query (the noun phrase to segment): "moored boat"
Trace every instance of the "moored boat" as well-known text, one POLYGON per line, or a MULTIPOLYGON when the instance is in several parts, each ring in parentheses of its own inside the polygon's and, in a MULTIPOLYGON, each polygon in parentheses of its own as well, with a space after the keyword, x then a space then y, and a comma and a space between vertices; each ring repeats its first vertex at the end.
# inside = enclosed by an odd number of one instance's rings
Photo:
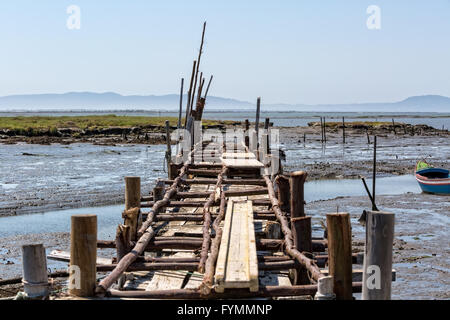
POLYGON ((437 168, 433 167, 424 161, 422 160, 417 163, 415 176, 423 192, 427 193, 438 194, 443 194, 450 195, 450 183, 449 170, 441 168, 437 168))

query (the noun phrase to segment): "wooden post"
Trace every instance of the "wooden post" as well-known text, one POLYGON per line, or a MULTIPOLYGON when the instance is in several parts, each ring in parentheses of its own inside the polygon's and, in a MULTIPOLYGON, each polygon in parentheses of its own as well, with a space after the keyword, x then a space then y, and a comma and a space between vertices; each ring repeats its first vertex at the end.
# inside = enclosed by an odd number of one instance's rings
POLYGON ((165 191, 165 184, 163 180, 158 179, 155 186, 153 190, 153 198, 154 202, 158 201, 163 199, 165 191))
POLYGON ((138 207, 139 209, 141 206, 141 181, 140 177, 125 177, 125 210, 138 207))
POLYGON ((307 173, 303 171, 298 171, 291 174, 290 179, 290 200, 291 218, 301 217, 305 216, 304 207, 304 183, 307 177, 307 173))
POLYGON ((130 236, 131 240, 137 240, 137 234, 138 226, 140 218, 141 196, 141 184, 140 177, 125 177, 125 205, 124 220, 124 224, 130 226, 130 236), (136 210, 129 210, 131 209, 138 209, 136 210))
POLYGON ((328 252, 328 261, 329 275, 333 277, 334 281, 334 291, 337 300, 352 300, 352 270, 351 227, 349 213, 334 213, 332 214, 327 214, 328 252))
POLYGON ((290 210, 290 187, 289 180, 286 176, 279 175, 276 179, 276 181, 278 189, 278 198, 280 209, 285 212, 289 212, 290 210))
POLYGON ((248 147, 249 147, 249 139, 250 141, 249 132, 250 124, 248 119, 245 119, 245 146, 248 147))
POLYGON ((270 120, 269 118, 265 118, 265 126, 264 124, 265 134, 263 140, 265 144, 265 152, 268 156, 270 153, 270 133, 269 135, 270 120))
POLYGON ((396 131, 394 119, 392 117, 392 121, 393 127, 394 135, 396 135, 396 131))
POLYGON ((23 245, 22 248, 23 276, 24 291, 29 298, 48 298, 48 285, 47 264, 45 250, 43 244, 33 244, 31 245, 23 245))
POLYGON ((375 193, 376 179, 376 159, 377 141, 377 136, 374 136, 374 145, 373 164, 373 170, 372 193, 372 210, 376 211, 377 209, 375 205, 376 201, 375 193))
POLYGON ((70 264, 69 293, 74 296, 85 297, 94 296, 96 284, 97 231, 97 215, 73 215, 71 218, 71 233, 70 264))
MULTIPOLYGON (((302 170, 291 174, 290 181, 290 198, 291 228, 293 232, 293 241, 296 249, 301 252, 312 253, 311 222, 310 217, 305 217, 304 206, 304 183, 308 174, 302 170)), ((297 269, 296 278, 296 284, 309 284, 310 282, 307 270, 301 267, 297 269)))
POLYGON ((179 130, 181 127, 182 109, 183 107, 183 92, 184 82, 184 78, 182 78, 181 81, 180 97, 179 110, 178 120, 177 127, 179 130))
POLYGON ((187 128, 187 124, 190 117, 191 108, 190 101, 191 101, 192 89, 194 78, 196 66, 196 61, 193 62, 193 67, 191 76, 190 85, 188 93, 186 111, 184 127, 187 128))
POLYGON ((323 131, 323 121, 322 117, 320 117, 320 121, 321 133, 321 140, 322 144, 324 142, 323 131))
POLYGON ((345 141, 345 117, 342 118, 343 130, 343 144, 347 143, 345 141))
POLYGON ((261 99, 259 96, 257 99, 256 120, 255 123, 255 129, 256 133, 257 141, 259 141, 259 130, 260 112, 260 105, 261 99))
POLYGON ((323 133, 324 131, 323 136, 323 137, 325 144, 327 140, 326 135, 326 121, 324 116, 323 121, 323 133))
POLYGON ((165 121, 166 140, 166 144, 167 146, 166 155, 167 169, 169 180, 171 176, 170 169, 171 171, 171 167, 170 165, 172 157, 171 148, 171 143, 170 128, 170 124, 168 120, 165 121))
POLYGON ((368 128, 366 128, 367 142, 370 146, 371 143, 370 140, 369 131, 368 133, 368 128))
POLYGON ((264 129, 267 130, 269 129, 270 123, 270 118, 265 118, 265 122, 264 129))
POLYGON ((391 300, 392 267, 392 255, 394 232, 394 227, 395 215, 392 213, 376 211, 368 211, 366 214, 366 240, 364 256, 363 283, 362 300, 391 300))
MULTIPOLYGON (((312 258, 312 238, 311 217, 301 217, 291 218, 291 226, 293 237, 294 244, 295 248, 309 258, 312 258)), ((299 267, 297 270, 296 280, 296 284, 310 284, 310 281, 307 269, 303 267, 299 267)))

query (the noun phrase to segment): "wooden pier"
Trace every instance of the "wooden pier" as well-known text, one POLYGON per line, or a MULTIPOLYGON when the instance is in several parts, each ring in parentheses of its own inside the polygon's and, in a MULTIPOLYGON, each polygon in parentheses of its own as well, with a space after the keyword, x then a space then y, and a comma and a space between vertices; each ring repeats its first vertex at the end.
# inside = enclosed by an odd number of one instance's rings
MULTIPOLYGON (((61 294, 56 298, 129 299, 223 299, 234 298, 299 299, 353 299, 352 293, 363 292, 362 278, 371 278, 369 274, 357 269, 352 270, 352 264, 362 264, 361 255, 352 253, 350 220, 347 213, 327 215, 328 229, 325 238, 312 238, 311 218, 305 210, 304 185, 307 176, 306 172, 283 173, 281 162, 270 139, 270 120, 266 118, 260 129, 261 98, 257 99, 255 128, 250 128, 250 122, 246 120, 241 141, 234 136, 229 139, 201 139, 201 121, 212 76, 203 95, 205 79, 199 70, 205 31, 205 22, 198 58, 193 64, 184 121, 182 117, 183 79, 181 91, 178 129, 184 129, 185 136, 171 135, 171 129, 166 121, 166 160, 168 177, 157 181, 151 193, 141 194, 151 182, 135 177, 125 177, 125 209, 122 214, 123 222, 117 228, 115 241, 96 240, 97 221, 95 216, 72 216, 71 253, 54 251, 47 258, 70 262, 69 295, 61 294), (97 258, 97 250, 115 249, 116 254, 108 258, 97 258), (172 141, 177 143, 176 152, 172 150, 172 141)), ((372 243, 366 254, 378 255, 389 249, 391 237, 388 237, 382 250, 372 243)), ((387 292, 373 294, 365 289, 365 297, 390 297, 390 286, 387 292)), ((380 261, 389 269, 393 261, 381 257, 370 257, 369 261, 380 261)), ((381 282, 385 284, 391 281, 391 271, 383 270, 381 282)), ((326 130, 322 129, 323 141, 326 141, 326 130)), ((390 225, 393 233, 393 219, 390 225)))

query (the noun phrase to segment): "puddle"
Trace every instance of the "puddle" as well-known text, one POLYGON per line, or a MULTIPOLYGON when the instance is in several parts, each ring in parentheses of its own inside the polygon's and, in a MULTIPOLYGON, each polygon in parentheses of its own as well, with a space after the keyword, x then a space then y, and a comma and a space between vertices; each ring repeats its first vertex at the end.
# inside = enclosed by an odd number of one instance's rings
POLYGON ((115 231, 118 224, 124 222, 121 213, 124 209, 124 205, 114 205, 116 206, 95 207, 53 211, 42 214, 32 214, 6 217, 0 218, 0 233, 1 237, 6 237, 19 235, 44 233, 53 232, 70 232, 70 224, 71 216, 77 214, 96 214, 98 221, 98 239, 113 240, 115 235, 115 231))
MULTIPOLYGON (((308 202, 323 200, 333 199, 337 197, 365 196, 367 195, 362 182, 360 179, 339 179, 337 180, 320 180, 308 182, 305 185, 305 200, 308 202)), ((376 195, 395 195, 408 193, 420 193, 421 191, 413 175, 403 175, 405 176, 384 177, 376 179, 376 195)), ((366 179, 366 182, 371 191, 372 179, 366 179)))

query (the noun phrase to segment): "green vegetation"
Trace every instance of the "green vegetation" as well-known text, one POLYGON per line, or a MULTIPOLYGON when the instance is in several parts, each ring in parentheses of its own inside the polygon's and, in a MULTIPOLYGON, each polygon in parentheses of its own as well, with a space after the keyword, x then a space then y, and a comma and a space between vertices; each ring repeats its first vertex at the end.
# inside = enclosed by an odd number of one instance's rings
MULTIPOLYGON (((393 122, 371 121, 354 121, 352 122, 345 122, 346 127, 361 126, 373 127, 386 126, 391 126, 393 122)), ((326 127, 330 127, 332 128, 337 127, 341 127, 342 126, 342 122, 326 122, 326 127)), ((396 125, 397 125, 401 124, 397 122, 396 125)))
MULTIPOLYGON (((141 127, 151 125, 165 127, 165 120, 169 120, 171 126, 177 126, 177 118, 173 117, 157 117, 135 116, 98 115, 93 116, 61 116, 57 117, 45 116, 36 116, 4 117, 0 117, 0 129, 8 129, 32 133, 30 132, 45 131, 56 132, 58 128, 100 129, 114 127, 121 127, 125 128, 136 127, 141 127)), ((229 124, 233 121, 222 121, 202 120, 203 125, 229 124)))

